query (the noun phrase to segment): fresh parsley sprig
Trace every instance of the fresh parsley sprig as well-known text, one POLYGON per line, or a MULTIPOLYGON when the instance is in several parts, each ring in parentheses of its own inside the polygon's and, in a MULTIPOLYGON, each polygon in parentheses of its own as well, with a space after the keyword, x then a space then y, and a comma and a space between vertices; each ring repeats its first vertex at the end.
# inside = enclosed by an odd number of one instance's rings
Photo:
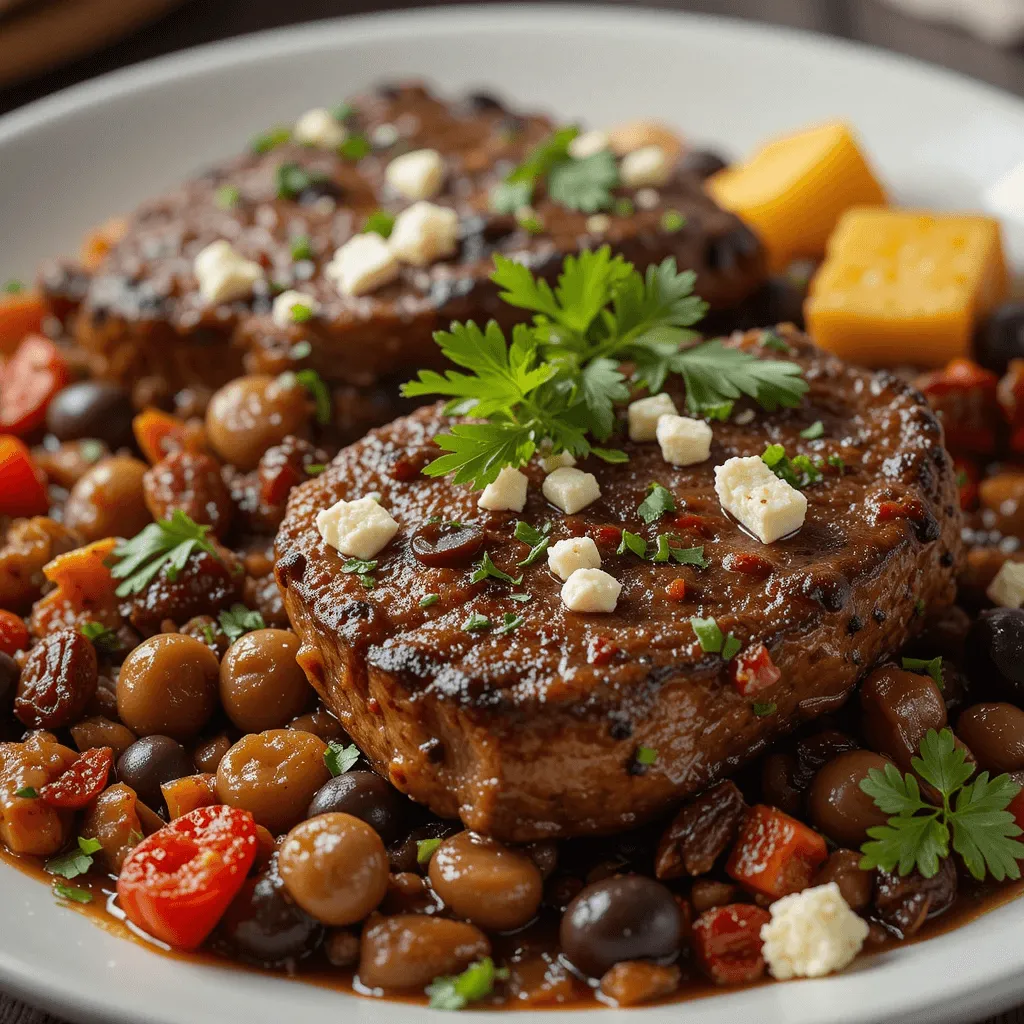
POLYGON ((429 1008, 452 1011, 461 1010, 471 1003, 479 1002, 491 994, 496 981, 508 979, 509 971, 504 968, 496 968, 491 957, 487 957, 469 966, 460 975, 437 977, 426 989, 426 993, 429 997, 429 1008))
POLYGON ((150 523, 131 540, 118 542, 111 554, 111 577, 121 581, 115 592, 118 597, 126 597, 142 592, 163 568, 168 579, 173 582, 194 551, 204 551, 219 559, 220 555, 209 536, 211 526, 197 524, 183 511, 175 510, 169 518, 150 523))
POLYGON ((950 842, 974 878, 982 881, 988 873, 998 881, 1020 878, 1019 860, 1024 859, 1024 845, 1017 838, 1022 832, 1008 806, 1021 789, 1006 773, 991 780, 987 771, 981 773, 969 784, 975 766, 967 762, 965 750, 955 745, 953 731, 945 727, 942 731, 929 730, 920 744, 920 756, 911 759, 913 770, 942 795, 941 807, 923 800, 916 776, 909 773, 903 774, 891 763, 883 770, 871 768, 859 786, 889 818, 887 825, 868 828, 869 840, 862 845, 860 866, 867 870, 878 868, 905 876, 915 869, 928 879, 938 873, 940 860, 950 855, 950 842))
POLYGON ((784 446, 780 444, 769 444, 761 456, 763 462, 772 470, 775 475, 797 489, 804 489, 822 481, 822 471, 807 455, 799 454, 790 459, 786 454, 784 446))
POLYGON ((768 410, 798 405, 807 388, 798 364, 767 359, 711 341, 693 345, 699 336, 688 329, 703 316, 707 305, 692 293, 695 274, 678 270, 672 257, 642 273, 607 247, 567 257, 554 289, 521 264, 497 254, 492 277, 507 304, 533 313, 533 324, 514 327, 510 344, 497 324, 456 323, 434 336, 445 356, 462 370, 421 371, 417 379, 402 386, 405 397, 445 396, 449 415, 468 415, 485 422, 456 423, 434 439, 446 453, 423 470, 430 476, 454 475, 454 483, 471 483, 479 489, 494 480, 503 466, 522 466, 546 440, 553 455, 566 450, 579 459, 592 454, 613 463, 627 459, 623 452, 594 445, 610 438, 616 427, 615 406, 629 400, 632 386, 659 392, 671 372, 683 376, 688 410, 695 416, 727 417, 735 399, 746 393, 768 410), (622 372, 623 363, 635 367, 631 379, 622 372))
POLYGON ((219 627, 231 643, 249 632, 265 629, 266 625, 261 613, 257 610, 252 610, 241 603, 236 603, 228 610, 222 610, 219 614, 219 627))
POLYGON ((333 778, 347 773, 356 763, 361 755, 355 744, 345 745, 337 741, 330 741, 324 754, 324 762, 333 778))

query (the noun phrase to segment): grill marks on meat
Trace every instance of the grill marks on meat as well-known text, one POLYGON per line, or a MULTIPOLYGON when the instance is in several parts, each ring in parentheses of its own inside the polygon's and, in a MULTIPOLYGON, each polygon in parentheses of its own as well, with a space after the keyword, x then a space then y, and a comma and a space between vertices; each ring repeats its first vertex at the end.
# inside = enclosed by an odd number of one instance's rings
POLYGON ((314 351, 306 362, 330 382, 365 387, 392 373, 407 374, 440 358, 431 333, 457 319, 508 320, 513 311, 499 301, 489 278, 494 251, 517 256, 540 272, 558 273, 565 253, 606 241, 641 267, 670 255, 698 273, 697 291, 716 308, 732 307, 756 289, 766 277, 760 244, 738 219, 716 207, 695 175, 679 172, 661 191, 656 207, 613 218, 608 232, 599 238, 587 231, 587 215, 564 209, 541 197, 535 205, 546 229, 531 235, 510 216, 491 213, 488 204, 492 187, 552 130, 553 122, 540 115, 512 115, 498 104, 442 101, 417 85, 403 85, 356 98, 350 128, 371 137, 380 126, 393 126, 399 140, 353 163, 331 152, 290 144, 234 158, 139 208, 85 286, 74 267, 45 271, 42 283, 64 315, 81 300, 73 331, 101 375, 127 383, 149 375, 166 379, 172 392, 191 385, 218 386, 243 371, 276 373, 289 367, 291 349, 298 340, 309 340, 314 351), (443 154, 449 171, 443 193, 433 201, 459 210, 463 233, 457 257, 424 269, 406 267, 397 281, 368 296, 344 298, 322 272, 337 247, 361 230, 367 216, 380 207, 398 211, 408 204, 390 192, 383 179, 388 162, 402 151, 432 147, 443 154), (305 324, 281 328, 272 323, 270 284, 260 282, 252 299, 206 307, 191 270, 194 257, 206 244, 226 237, 245 257, 263 264, 268 282, 310 293, 322 304, 322 316, 305 324), (292 199, 276 197, 275 173, 282 163, 295 163, 324 181, 292 199), (679 231, 667 232, 660 224, 667 210, 679 211, 687 220, 679 231), (292 259, 292 244, 297 237, 308 237, 311 259, 292 259), (241 201, 225 209, 222 188, 237 188, 241 201))
MULTIPOLYGON (((593 459, 583 467, 599 479, 603 497, 576 516, 566 516, 543 501, 539 466, 525 468, 532 484, 524 513, 487 513, 476 506, 476 494, 424 476, 395 480, 388 468, 427 449, 445 422, 439 406, 419 410, 342 451, 324 474, 294 490, 277 543, 279 580, 315 686, 380 771, 436 812, 508 840, 612 832, 643 822, 729 773, 786 731, 839 705, 869 666, 899 648, 921 620, 914 608, 920 599, 933 611, 951 602, 960 550, 954 475, 938 423, 920 395, 899 380, 845 367, 791 329, 781 328, 811 387, 801 409, 757 414, 750 426, 716 422, 710 461, 685 469, 666 465, 656 444, 624 444, 631 461, 613 468, 593 459), (789 454, 840 455, 847 471, 826 470, 825 482, 804 491, 810 505, 805 526, 794 536, 765 548, 725 516, 713 491, 714 467, 732 456, 760 454, 767 443, 782 443, 789 454), (517 569, 528 548, 512 537, 515 519, 552 523, 551 539, 589 533, 601 546, 604 567, 624 585, 618 607, 612 615, 580 615, 563 608, 559 581, 541 564, 517 569), (377 490, 402 529, 381 554, 372 592, 341 571, 344 557, 322 543, 314 522, 318 509, 377 490), (471 584, 469 570, 424 567, 408 548, 414 529, 431 516, 477 524, 487 535, 486 548, 499 568, 523 579, 532 601, 516 605, 502 583, 471 584), (774 702, 778 710, 761 718, 736 690, 720 657, 703 653, 689 623, 690 616, 712 616, 746 645, 763 640, 783 678, 757 698, 774 702), (651 538, 674 530, 686 546, 702 544, 709 568, 654 564, 608 547, 608 525, 651 538), (673 491, 678 510, 648 528, 635 512, 654 479, 673 491), (465 632, 461 625, 474 612, 500 623, 505 612, 525 615, 525 624, 506 636, 465 632), (732 571, 752 554, 770 559, 769 575, 732 571), (630 771, 638 746, 655 748, 658 761, 641 772, 630 771), (665 589, 676 576, 686 578, 686 600, 671 600, 665 589), (825 427, 822 440, 803 441, 798 433, 819 418, 825 427), (428 593, 441 597, 425 610, 418 603, 428 593)), ((760 336, 755 332, 728 342, 758 352, 760 336)))

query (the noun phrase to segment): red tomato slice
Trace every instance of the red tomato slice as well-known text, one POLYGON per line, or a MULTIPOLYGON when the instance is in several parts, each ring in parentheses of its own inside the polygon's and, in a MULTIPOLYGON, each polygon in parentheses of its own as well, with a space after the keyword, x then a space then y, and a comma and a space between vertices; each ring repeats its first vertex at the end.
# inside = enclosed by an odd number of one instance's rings
POLYGON ((21 435, 28 433, 43 425, 47 407, 54 396, 70 382, 70 373, 68 364, 54 343, 40 335, 30 335, 22 341, 11 360, 0 370, 0 430, 21 435))
POLYGON ((90 748, 54 781, 43 786, 39 792, 40 799, 51 806, 63 809, 82 809, 105 789, 113 763, 113 750, 108 747, 90 748))
POLYGON ((190 812, 142 841, 124 861, 118 882, 119 903, 131 922, 153 936, 179 949, 196 949, 206 939, 240 889, 255 858, 258 846, 256 825, 250 812, 224 805, 213 805, 190 812))
POLYGON ((49 508, 49 501, 45 479, 34 463, 26 446, 15 436, 0 434, 0 514, 18 517, 45 514, 49 508))
POLYGON ((11 612, 0 609, 0 652, 12 656, 18 651, 27 648, 29 640, 29 635, 27 627, 21 617, 11 612))
POLYGON ((743 696, 751 696, 774 685, 781 677, 781 671, 774 665, 767 647, 763 643, 757 642, 738 654, 730 664, 730 670, 735 688, 743 696))
POLYGON ((770 921, 770 915, 766 910, 751 904, 732 904, 713 908, 700 916, 693 924, 693 949, 700 967, 711 980, 720 985, 748 983, 757 980, 764 973, 765 965, 762 953, 761 927, 770 921))

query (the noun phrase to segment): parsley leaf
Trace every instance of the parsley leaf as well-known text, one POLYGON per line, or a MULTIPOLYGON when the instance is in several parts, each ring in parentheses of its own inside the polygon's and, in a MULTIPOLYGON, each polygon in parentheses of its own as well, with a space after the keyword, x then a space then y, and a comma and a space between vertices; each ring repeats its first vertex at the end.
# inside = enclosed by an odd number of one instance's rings
POLYGON ((637 511, 639 515, 648 525, 654 522, 667 512, 674 511, 676 507, 674 495, 658 482, 653 482, 648 487, 648 495, 638 507, 637 511))
POLYGON ((76 846, 71 850, 48 859, 43 867, 46 872, 69 880, 87 873, 93 865, 93 855, 102 848, 100 843, 95 839, 86 839, 78 836, 76 846))
POLYGON ((497 568, 491 559, 489 553, 485 551, 479 564, 470 578, 470 583, 478 583, 490 578, 514 585, 522 584, 523 574, 515 578, 497 568))
POLYGON ((429 838, 417 841, 417 863, 421 865, 425 865, 429 863, 434 852, 441 844, 443 840, 440 838, 429 838))
POLYGON ((280 126, 272 129, 265 133, 254 138, 249 145, 253 153, 264 154, 289 141, 291 137, 291 128, 280 126))
POLYGON ((299 235, 292 238, 290 244, 290 253, 291 259, 295 261, 308 260, 312 258, 311 240, 308 235, 299 235))
POLYGON ((80 626, 79 632, 93 643, 98 652, 106 654, 114 654, 121 650, 121 643, 116 633, 101 623, 93 621, 87 621, 80 626))
POLYGON ((490 630, 493 624, 489 618, 479 613, 472 613, 464 622, 461 627, 463 631, 472 632, 478 632, 490 630))
POLYGON ((725 661, 729 661, 739 652, 742 646, 741 641, 731 633, 727 635, 723 634, 715 619, 711 617, 706 618, 692 617, 690 621, 702 650, 706 653, 719 653, 725 661))
POLYGON ((607 149, 581 159, 571 159, 559 162, 552 167, 548 177, 548 192, 550 199, 568 209, 589 213, 610 208, 613 203, 612 191, 619 183, 619 173, 614 155, 607 149))
POLYGON ((181 510, 175 510, 169 519, 159 520, 149 524, 131 540, 118 542, 112 553, 111 577, 121 581, 115 592, 118 597, 126 597, 142 592, 166 565, 166 577, 173 582, 194 551, 204 551, 220 559, 217 549, 209 538, 210 526, 197 524, 181 510))
POLYGON ((440 599, 439 594, 433 593, 424 596, 419 602, 419 608, 427 608, 437 603, 440 599))
POLYGON ((434 1009, 458 1011, 470 1004, 481 1001, 491 994, 496 980, 505 980, 508 976, 508 969, 497 969, 489 956, 466 968, 460 975, 436 978, 426 989, 426 993, 430 998, 429 1007, 434 1009))
POLYGON ((91 902, 93 898, 91 893, 86 890, 55 881, 52 887, 54 895, 63 900, 83 904, 87 904, 91 902))
POLYGON ((942 657, 938 656, 930 660, 906 657, 902 658, 902 668, 907 671, 924 673, 930 676, 940 690, 944 690, 944 681, 942 671, 942 657))
POLYGON ((520 208, 530 204, 536 184, 547 175, 556 164, 568 160, 569 145, 579 133, 577 126, 566 126, 558 129, 529 153, 525 160, 506 175, 505 181, 495 189, 491 197, 491 206, 497 213, 514 213, 520 208))
POLYGON ((321 425, 329 425, 332 420, 332 400, 330 390, 317 371, 310 369, 302 369, 294 373, 295 380, 307 390, 314 400, 316 421, 321 425))
POLYGON ((377 210, 368 217, 364 224, 363 229, 363 233, 376 233, 385 239, 389 238, 394 226, 396 217, 393 213, 383 210, 377 210))
POLYGON ((756 717, 763 717, 773 715, 777 710, 777 704, 774 702, 753 702, 752 709, 756 717))
POLYGON ((347 773, 356 764, 361 754, 355 744, 345 745, 336 741, 330 741, 324 755, 324 762, 333 778, 347 773))
POLYGON ((512 613, 504 613, 502 625, 495 631, 495 635, 505 635, 514 631, 525 622, 525 617, 521 615, 516 615, 512 613))
POLYGON ((26 786, 15 791, 14 795, 19 798, 24 799, 38 799, 39 793, 34 787, 26 786))
POLYGON ((275 170, 275 190, 278 198, 292 200, 297 199, 299 195, 313 185, 325 181, 327 176, 320 172, 312 171, 297 164, 288 161, 279 165, 275 170))
POLYGON ((620 543, 616 553, 619 555, 624 555, 631 552, 641 559, 646 558, 647 542, 644 538, 627 530, 623 530, 620 543))
POLYGON ((821 481, 822 474, 819 468, 805 455, 798 455, 791 459, 786 456, 784 447, 779 444, 769 444, 761 456, 763 462, 772 470, 775 475, 797 489, 803 489, 821 481))
POLYGON ((251 610, 241 603, 235 603, 230 609, 221 611, 218 618, 220 629, 232 643, 248 632, 265 629, 266 625, 261 613, 257 610, 251 610))
POLYGON ((348 574, 355 574, 364 588, 368 590, 373 589, 376 581, 372 575, 378 565, 378 560, 363 560, 355 558, 348 558, 342 567, 342 572, 348 574))
POLYGON ((524 521, 516 521, 513 537, 521 542, 530 545, 531 549, 525 558, 516 564, 520 567, 526 567, 533 564, 544 555, 550 543, 549 533, 551 528, 550 522, 546 522, 540 531, 524 521))
POLYGON ((800 432, 800 437, 809 440, 817 439, 822 437, 824 433, 824 426, 821 420, 817 420, 808 427, 800 432))
POLYGON ((635 752, 634 759, 637 764, 648 766, 653 764, 657 761, 658 755, 658 751, 653 748, 645 746, 639 746, 635 752))
POLYGON ((223 209, 232 209, 238 205, 241 197, 240 192, 237 186, 230 185, 226 185, 217 189, 215 193, 215 202, 217 206, 223 209))
POLYGON ((372 145, 365 135, 358 133, 350 133, 346 139, 338 146, 337 152, 343 159, 355 162, 360 160, 372 151, 372 145))

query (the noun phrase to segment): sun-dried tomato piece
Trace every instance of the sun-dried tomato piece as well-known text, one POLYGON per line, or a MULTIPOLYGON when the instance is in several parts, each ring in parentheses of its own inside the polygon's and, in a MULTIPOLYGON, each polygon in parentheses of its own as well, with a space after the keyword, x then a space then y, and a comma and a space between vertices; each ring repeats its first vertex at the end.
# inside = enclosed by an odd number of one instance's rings
POLYGON ((90 748, 56 779, 39 790, 39 797, 48 805, 59 808, 76 810, 84 807, 97 797, 106 787, 113 764, 113 750, 108 747, 90 748))
POLYGON ((54 729, 70 725, 82 717, 89 701, 95 693, 98 685, 98 669, 96 652, 91 641, 75 630, 63 629, 47 636, 29 652, 22 670, 14 709, 19 720, 30 728, 54 729))
POLYGON ((751 696, 774 685, 781 677, 781 672, 775 665, 766 646, 762 643, 756 643, 736 655, 730 663, 730 671, 735 688, 743 696, 751 696))

